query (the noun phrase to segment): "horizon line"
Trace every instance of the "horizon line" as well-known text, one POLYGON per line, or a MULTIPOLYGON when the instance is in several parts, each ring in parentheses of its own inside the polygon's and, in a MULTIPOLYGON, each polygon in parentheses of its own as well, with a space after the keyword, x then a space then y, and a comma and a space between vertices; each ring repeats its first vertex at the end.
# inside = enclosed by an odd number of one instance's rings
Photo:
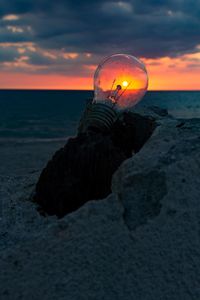
MULTIPOLYGON (((0 91, 81 91, 92 92, 95 90, 91 89, 55 89, 49 88, 51 89, 45 88, 11 88, 0 88, 0 91)), ((183 92, 200 92, 200 89, 159 89, 149 89, 151 90, 147 90, 147 92, 174 92, 178 91, 183 92)))

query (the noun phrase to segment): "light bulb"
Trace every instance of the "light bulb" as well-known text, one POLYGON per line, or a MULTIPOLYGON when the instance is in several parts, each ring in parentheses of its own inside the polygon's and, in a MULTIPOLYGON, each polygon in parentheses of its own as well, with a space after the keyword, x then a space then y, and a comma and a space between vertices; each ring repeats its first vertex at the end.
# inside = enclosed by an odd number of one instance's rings
POLYGON ((105 104, 112 107, 115 111, 121 111, 133 108, 143 97, 147 91, 148 83, 148 77, 146 69, 144 64, 139 60, 133 56, 125 54, 115 54, 106 58, 103 62, 99 64, 94 76, 94 89, 95 93, 93 103, 100 103, 105 104))
POLYGON ((144 64, 139 60, 133 56, 125 54, 115 54, 108 57, 98 66, 94 76, 94 99, 88 106, 80 123, 79 132, 83 132, 88 130, 88 128, 97 128, 100 130, 109 130, 118 117, 119 113, 132 108, 140 101, 147 91, 148 83, 148 75, 144 64))

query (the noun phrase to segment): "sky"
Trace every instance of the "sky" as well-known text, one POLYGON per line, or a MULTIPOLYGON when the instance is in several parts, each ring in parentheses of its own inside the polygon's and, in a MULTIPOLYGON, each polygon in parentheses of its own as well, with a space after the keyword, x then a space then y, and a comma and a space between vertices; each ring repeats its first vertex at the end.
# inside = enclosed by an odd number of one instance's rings
POLYGON ((0 89, 93 89, 93 75, 96 68, 103 58, 114 53, 124 53, 133 55, 141 59, 146 65, 149 76, 149 90, 200 90, 200 0, 129 0, 125 1, 85 0, 0 0, 0 89))

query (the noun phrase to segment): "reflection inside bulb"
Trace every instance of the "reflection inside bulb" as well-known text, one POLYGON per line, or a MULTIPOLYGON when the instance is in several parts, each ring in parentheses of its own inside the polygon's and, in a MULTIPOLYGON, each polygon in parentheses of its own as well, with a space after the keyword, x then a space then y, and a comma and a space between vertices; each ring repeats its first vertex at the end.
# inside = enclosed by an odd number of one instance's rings
POLYGON ((95 89, 94 103, 103 103, 112 107, 117 111, 122 111, 128 109, 132 109, 142 98, 147 91, 148 83, 148 77, 146 69, 143 63, 136 58, 130 55, 122 54, 114 54, 107 58, 101 63, 99 65, 95 73, 94 78, 94 91, 95 89))
POLYGON ((113 105, 117 104, 117 103, 121 96, 125 93, 129 86, 130 86, 131 82, 125 81, 127 80, 122 81, 122 84, 116 84, 116 79, 114 79, 114 80, 111 87, 110 92, 107 98, 108 99, 113 103, 113 105))
POLYGON ((127 81, 123 81, 122 85, 125 87, 129 86, 128 85, 128 82, 127 81))

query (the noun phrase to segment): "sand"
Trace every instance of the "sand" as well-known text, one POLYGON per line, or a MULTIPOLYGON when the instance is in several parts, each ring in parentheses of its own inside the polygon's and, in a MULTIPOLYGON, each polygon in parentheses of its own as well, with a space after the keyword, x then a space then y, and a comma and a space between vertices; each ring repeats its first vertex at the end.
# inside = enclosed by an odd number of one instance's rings
POLYGON ((56 149, 61 147, 64 142, 52 143, 27 143, 14 145, 9 143, 0 147, 1 164, 0 169, 0 256, 1 280, 0 299, 88 299, 116 299, 140 299, 145 300, 156 299, 200 299, 200 180, 200 119, 180 121, 168 116, 160 116, 150 110, 141 113, 156 116, 159 125, 148 142, 136 155, 124 162, 113 177, 112 194, 107 198, 100 201, 92 201, 86 204, 77 211, 59 220, 55 217, 43 217, 39 215, 34 204, 30 202, 29 198, 41 170, 56 149))

